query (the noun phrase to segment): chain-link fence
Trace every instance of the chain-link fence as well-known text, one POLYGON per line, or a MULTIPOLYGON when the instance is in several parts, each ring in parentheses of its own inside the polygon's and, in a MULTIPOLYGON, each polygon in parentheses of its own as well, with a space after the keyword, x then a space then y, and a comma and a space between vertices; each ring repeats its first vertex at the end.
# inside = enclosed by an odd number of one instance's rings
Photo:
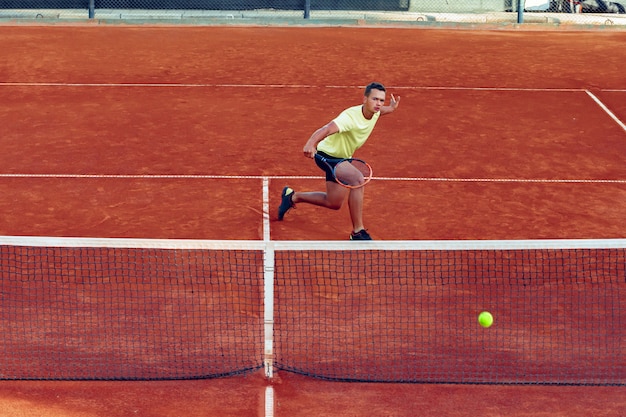
POLYGON ((173 20, 185 19, 189 21, 206 20, 236 22, 258 22, 271 23, 278 20, 295 20, 303 23, 335 20, 364 22, 371 21, 396 21, 421 23, 438 22, 494 23, 501 22, 558 24, 567 23, 610 25, 626 25, 626 0, 0 0, 0 19, 119 19, 131 21, 160 19, 173 20))

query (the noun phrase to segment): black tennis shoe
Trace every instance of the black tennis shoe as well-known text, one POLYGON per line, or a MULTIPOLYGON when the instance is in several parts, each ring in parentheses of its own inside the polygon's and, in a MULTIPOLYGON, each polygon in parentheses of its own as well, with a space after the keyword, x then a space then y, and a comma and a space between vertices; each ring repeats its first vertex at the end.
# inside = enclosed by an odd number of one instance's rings
POLYGON ((363 229, 358 232, 352 232, 350 235, 350 240, 373 240, 369 234, 365 229, 363 229))
POLYGON ((293 195, 295 191, 288 186, 283 189, 281 196, 281 203, 278 209, 278 220, 283 220, 285 214, 291 209, 295 207, 295 205, 292 201, 293 195))

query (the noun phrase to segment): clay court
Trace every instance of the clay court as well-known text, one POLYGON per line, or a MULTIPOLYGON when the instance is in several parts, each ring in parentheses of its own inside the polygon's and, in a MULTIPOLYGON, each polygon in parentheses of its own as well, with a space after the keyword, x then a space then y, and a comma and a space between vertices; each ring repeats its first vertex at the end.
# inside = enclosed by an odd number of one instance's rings
MULTIPOLYGON (((381 119, 366 145, 356 155, 373 165, 375 178, 366 188, 365 223, 375 240, 618 239, 626 236, 626 79, 624 75, 626 32, 607 30, 506 30, 340 27, 242 27, 51 25, 1 25, 0 44, 5 59, 0 66, 0 164, 0 235, 223 240, 346 240, 351 228, 347 207, 338 212, 300 205, 281 222, 275 220, 281 189, 314 190, 324 186, 316 165, 302 156, 302 148, 311 133, 348 106, 361 103, 363 85, 377 80, 402 101, 397 112, 381 119)), ((626 413, 625 386, 478 385, 330 382, 282 371, 270 382, 258 371, 239 376, 193 381, 0 381, 0 405, 10 416, 74 417, 79 416, 265 416, 265 387, 275 387, 275 416, 568 416, 621 416, 626 413)))

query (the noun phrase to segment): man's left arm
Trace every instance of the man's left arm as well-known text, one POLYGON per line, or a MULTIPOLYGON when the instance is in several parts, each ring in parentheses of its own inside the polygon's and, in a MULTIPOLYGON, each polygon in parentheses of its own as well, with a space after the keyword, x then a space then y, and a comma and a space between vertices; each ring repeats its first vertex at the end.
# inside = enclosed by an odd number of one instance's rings
POLYGON ((401 97, 399 95, 396 99, 392 93, 391 95, 390 104, 386 106, 381 107, 380 112, 380 116, 385 115, 391 113, 396 110, 399 104, 400 100, 401 97))

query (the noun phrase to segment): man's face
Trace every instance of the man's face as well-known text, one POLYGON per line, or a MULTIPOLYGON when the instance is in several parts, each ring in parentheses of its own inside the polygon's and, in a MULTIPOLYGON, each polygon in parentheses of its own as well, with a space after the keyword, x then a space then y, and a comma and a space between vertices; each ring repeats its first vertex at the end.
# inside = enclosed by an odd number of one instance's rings
POLYGON ((384 91, 381 91, 373 88, 370 92, 369 96, 364 97, 364 106, 366 111, 370 113, 377 113, 384 104, 386 95, 384 91))

